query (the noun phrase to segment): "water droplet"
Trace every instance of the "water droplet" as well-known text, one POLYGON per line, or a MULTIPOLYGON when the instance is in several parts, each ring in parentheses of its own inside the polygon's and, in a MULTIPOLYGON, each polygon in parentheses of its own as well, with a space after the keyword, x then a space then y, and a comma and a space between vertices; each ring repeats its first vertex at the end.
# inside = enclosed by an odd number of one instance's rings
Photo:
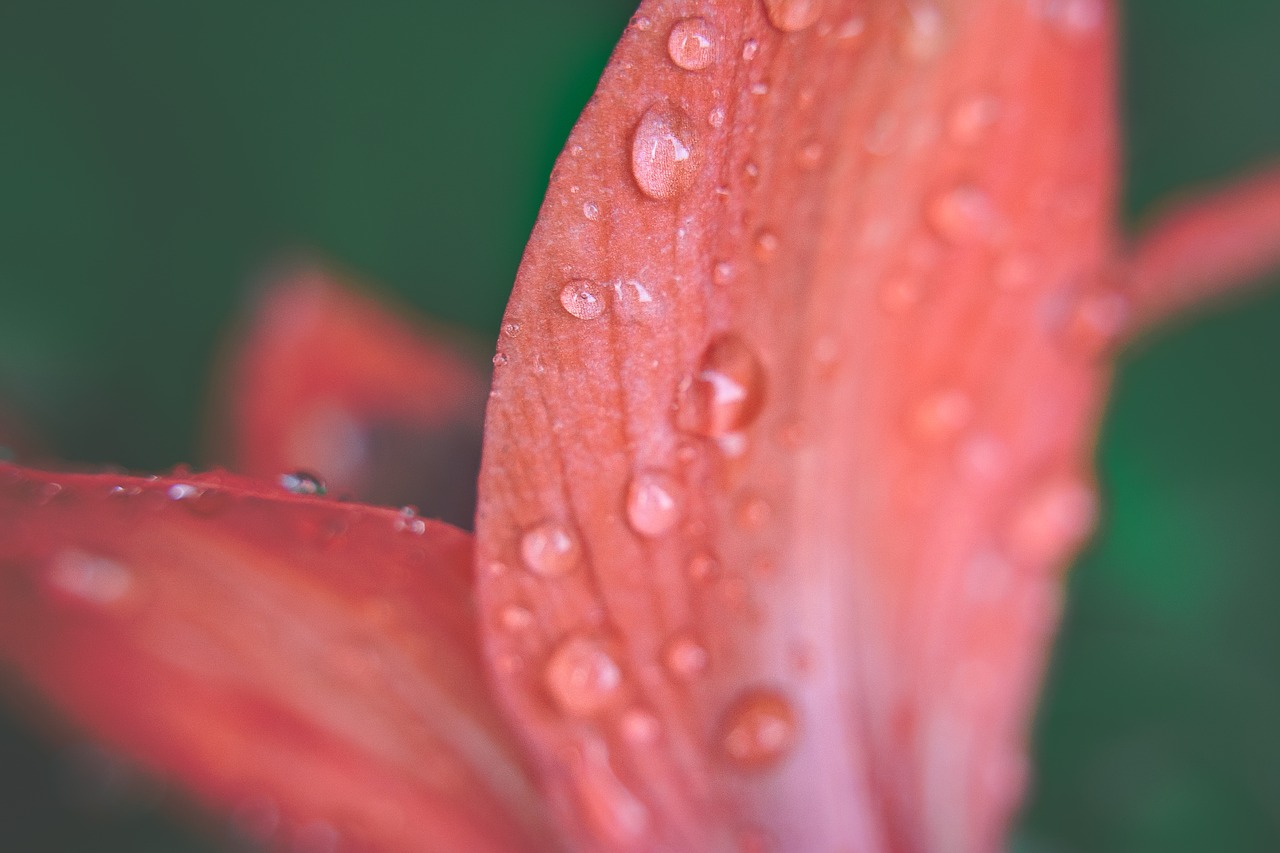
POLYGON ((127 596, 133 585, 133 575, 127 567, 117 561, 98 555, 74 549, 59 552, 54 558, 48 572, 48 580, 55 587, 63 592, 97 605, 109 605, 119 602, 127 596))
POLYGON ((498 351, 493 357, 492 362, 495 367, 501 367, 507 365, 509 362, 509 357, 504 352, 498 351))
POLYGON ((649 31, 652 27, 652 20, 646 16, 636 16, 632 18, 631 23, 638 31, 649 31))
POLYGON ((856 41, 863 35, 866 29, 866 21, 864 17, 860 16, 853 16, 840 25, 835 31, 835 37, 842 42, 849 43, 856 41))
POLYGON ((736 335, 727 334, 716 337, 706 348, 694 373, 683 380, 677 389, 676 426, 683 431, 707 437, 716 437, 740 430, 752 423, 759 414, 764 402, 764 370, 751 348, 736 335))
POLYGON ((766 229, 757 233, 754 243, 754 256, 762 263, 769 263, 774 259, 780 247, 780 241, 776 234, 766 229))
POLYGON ((526 630, 532 626, 534 619, 533 615, 528 609, 515 605, 503 607, 499 614, 499 619, 504 629, 513 633, 526 630))
POLYGON ((770 23, 782 32, 797 32, 812 26, 821 16, 823 8, 823 0, 763 0, 770 23))
POLYGON ((279 476, 279 482, 281 487, 293 494, 307 496, 324 496, 327 492, 326 485, 320 477, 307 471, 296 471, 279 476))
POLYGON ((944 20, 941 11, 931 3, 922 4, 914 0, 907 2, 908 19, 903 31, 900 45, 903 53, 907 58, 917 61, 925 61, 937 55, 941 49, 945 35, 944 20))
POLYGON ((690 558, 686 571, 688 578, 692 581, 699 583, 704 583, 714 578, 719 572, 719 564, 713 555, 704 552, 696 554, 690 558))
POLYGON ((1086 357, 1095 357, 1106 354, 1117 344, 1128 327, 1131 316, 1131 306, 1127 296, 1116 290, 1105 290, 1086 293, 1079 298, 1073 310, 1066 329, 1067 340, 1072 349, 1086 357))
POLYGON ((930 441, 942 440, 958 434, 972 419, 974 411, 973 401, 965 391, 957 388, 945 388, 927 396, 916 404, 911 416, 911 429, 914 435, 921 440, 930 441))
POLYGON ((951 141, 959 145, 973 145, 980 141, 995 124, 1000 115, 1001 105, 997 98, 988 94, 978 94, 964 97, 954 105, 948 117, 947 126, 948 135, 951 141))
POLYGON ((690 636, 678 636, 668 643, 664 653, 665 664, 672 674, 681 679, 690 679, 704 671, 707 665, 708 659, 707 650, 690 636))
POLYGON ((769 90, 769 86, 767 82, 763 81, 756 81, 750 85, 749 90, 754 96, 762 96, 767 94, 769 90))
POLYGON ((417 516, 417 510, 411 506, 405 506, 400 508, 394 524, 394 529, 398 532, 404 532, 414 535, 423 535, 426 531, 426 522, 417 516))
POLYGON ((794 710, 788 701, 777 692, 767 689, 753 689, 744 694, 730 707, 721 724, 721 746, 725 755, 734 765, 744 770, 763 770, 775 765, 784 758, 793 746, 797 736, 797 722, 794 710))
POLYGON ((803 145, 799 150, 797 157, 797 163, 801 169, 810 170, 816 168, 821 161, 824 151, 823 146, 815 140, 811 140, 803 145))
POLYGON ((712 279, 715 284, 721 286, 725 286, 732 282, 735 275, 735 268, 731 261, 720 261, 713 266, 712 275, 712 279))
POLYGON ((599 738, 587 737, 568 756, 568 764, 580 807, 596 835, 608 848, 630 848, 647 833, 649 826, 649 814, 647 808, 618 778, 611 765, 608 748, 599 738))
POLYGON ((723 106, 716 106, 710 112, 708 116, 708 122, 712 128, 718 129, 722 127, 726 119, 726 112, 723 106))
POLYGON ((772 507, 765 499, 757 495, 747 495, 738 502, 735 514, 735 518, 739 526, 745 530, 752 531, 758 530, 768 523, 772 515, 772 507))
POLYGON ((579 541, 573 531, 564 525, 553 522, 546 522, 530 529, 522 535, 520 545, 522 559, 531 572, 546 577, 558 577, 573 571, 578 567, 581 551, 579 541))
POLYGON ((598 220, 600 213, 599 206, 594 202, 588 201, 583 204, 582 208, 584 217, 589 220, 594 221, 598 220))
POLYGON ((619 722, 619 729, 624 739, 633 745, 646 746, 653 744, 658 740, 661 734, 661 724, 655 715, 645 709, 633 708, 626 711, 622 716, 619 722))
POLYGON ((715 28, 703 18, 694 17, 679 21, 673 27, 668 38, 668 52, 672 61, 681 68, 691 71, 698 71, 706 68, 714 62, 718 37, 715 28))
POLYGON ((1066 35, 1077 37, 1088 35, 1098 30, 1105 18, 1105 9, 1102 0, 1030 0, 1030 8, 1033 13, 1066 35))
POLYGON ((671 200, 683 193, 692 183, 695 173, 695 147, 693 130, 686 114, 670 102, 663 101, 652 106, 644 113, 634 133, 632 147, 632 171, 638 186, 644 194, 656 200, 671 200))
POLYGON ((955 245, 981 239, 989 236, 995 225, 996 216, 989 197, 981 189, 968 185, 961 185, 937 195, 928 206, 927 215, 930 223, 939 236, 955 245))
POLYGON ((742 59, 747 62, 752 61, 758 53, 759 47, 758 41, 754 39, 749 39, 744 42, 742 52, 742 59))
POLYGON ((552 654, 547 664, 545 675, 546 685, 559 707, 569 714, 577 716, 592 716, 610 707, 621 697, 622 673, 616 662, 599 640, 583 635, 575 635, 561 643, 552 654))
POLYGON ((521 330, 520 324, 512 322, 503 323, 502 330, 503 334, 509 337, 517 337, 521 330))
POLYGON ((1091 534, 1097 519, 1097 491, 1087 482, 1075 476, 1062 474, 1048 478, 1035 486, 1024 498, 1014 513, 1008 531, 1007 542, 1010 556, 1019 563, 1048 568, 1067 555, 1091 534))
POLYGON ((626 510, 630 525, 640 536, 655 537, 667 533, 673 528, 682 516, 684 495, 683 487, 670 475, 657 471, 645 471, 635 475, 630 483, 626 499, 626 510))
POLYGON ((584 320, 591 320, 600 317, 607 308, 605 288, 594 282, 586 280, 576 280, 565 284, 559 295, 561 305, 573 317, 584 320))

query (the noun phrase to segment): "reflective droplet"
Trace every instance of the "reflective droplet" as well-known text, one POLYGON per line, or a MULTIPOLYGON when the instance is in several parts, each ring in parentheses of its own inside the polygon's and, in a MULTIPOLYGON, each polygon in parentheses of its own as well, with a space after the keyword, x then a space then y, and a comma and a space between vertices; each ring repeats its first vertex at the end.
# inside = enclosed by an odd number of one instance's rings
POLYGON ((726 334, 714 339, 706 348, 695 371, 681 382, 677 390, 676 426, 683 431, 707 437, 716 437, 740 430, 752 423, 759 414, 764 402, 764 370, 751 348, 736 335, 726 334))
POLYGON ((688 636, 678 636, 668 643, 664 653, 664 661, 669 671, 679 679, 690 679, 704 671, 707 665, 708 657, 706 649, 692 638, 688 636))
POLYGON ((1063 474, 1052 477, 1036 485, 1024 498, 1013 514, 1008 531, 1007 542, 1010 556, 1020 563, 1049 569, 1069 554, 1091 534, 1097 519, 1098 503, 1096 490, 1087 482, 1075 476, 1063 474))
POLYGON ((859 40, 866 30, 866 19, 859 15, 848 19, 835 30, 835 38, 845 44, 853 43, 859 40))
POLYGON ((708 116, 708 122, 712 128, 722 128, 726 119, 726 112, 723 106, 716 106, 710 112, 708 116))
POLYGON ((674 478, 664 472, 649 471, 636 474, 630 483, 626 499, 626 510, 630 526, 640 535, 654 537, 670 532, 682 516, 684 495, 683 488, 674 478))
POLYGON ((703 18, 694 17, 681 20, 674 25, 668 38, 668 52, 671 59, 677 66, 686 70, 697 71, 704 69, 714 62, 718 38, 715 28, 703 18))
POLYGON ((652 106, 645 112, 635 130, 632 146, 632 171, 638 186, 644 194, 656 200, 669 200, 677 197, 690 187, 695 175, 694 138, 692 126, 684 112, 669 102, 663 101, 652 106))
POLYGON ((951 141, 959 145, 973 145, 980 141, 995 124, 1000 115, 1001 103, 996 97, 986 94, 980 94, 964 97, 954 105, 948 117, 947 126, 948 135, 951 141))
POLYGON ((784 32, 797 32, 812 26, 822 14, 823 4, 822 0, 764 0, 767 15, 773 26, 784 32))
POLYGON ((534 622, 533 614, 526 608, 514 605, 510 605, 502 609, 499 614, 499 619, 503 628, 512 633, 527 630, 534 622))
POLYGON ((565 284, 560 293, 559 297, 562 307, 573 317, 584 320, 591 320, 599 317, 606 311, 606 289, 597 283, 586 280, 576 280, 565 284))
POLYGON ((646 710, 638 708, 632 708, 624 713, 619 722, 619 730, 625 740, 634 745, 645 746, 655 743, 661 735, 661 723, 654 714, 646 710))
POLYGON ((611 764, 608 748, 603 741, 595 737, 584 738, 570 754, 568 764, 580 807, 594 833, 609 848, 630 848, 647 833, 650 819, 647 808, 618 778, 611 764))
POLYGON ((765 263, 772 261, 780 248, 780 241, 776 234, 766 229, 757 233, 753 245, 754 254, 758 261, 765 263))
POLYGON ((598 220, 600 213, 599 206, 594 202, 584 202, 582 209, 584 217, 589 220, 594 221, 598 220))
POLYGON ((930 223, 939 236, 954 244, 965 243, 988 237, 995 226, 995 213, 989 198, 981 189, 967 185, 960 185, 936 196, 928 206, 927 215, 930 223))
POLYGON ((652 27, 652 20, 646 16, 636 16, 632 18, 631 23, 638 31, 649 31, 652 27))
POLYGON ((929 395, 917 403, 911 414, 910 426, 913 434, 921 440, 930 441, 942 440, 953 436, 960 432, 972 419, 974 407, 972 399, 965 391, 957 388, 945 388, 929 395))
POLYGON ((492 362, 495 367, 501 367, 507 365, 509 362, 509 357, 504 352, 498 351, 493 357, 492 362))
POLYGON ((938 54, 942 46, 945 33, 944 20, 940 9, 931 3, 922 3, 917 0, 907 0, 908 19, 902 33, 901 44, 902 53, 908 58, 917 61, 924 61, 932 58, 938 54))
POLYGON ((767 689, 754 689, 741 696, 726 713, 721 725, 721 746, 725 755, 734 765, 744 770, 762 770, 774 766, 785 757, 795 743, 798 727, 795 713, 790 703, 777 692, 767 689))
POLYGON ((759 43, 754 39, 749 39, 744 42, 742 52, 742 59, 747 62, 752 61, 758 53, 759 47, 759 43))
POLYGON ((575 570, 578 566, 580 558, 580 545, 574 532, 564 525, 552 522, 546 522, 530 529, 522 535, 520 546, 522 559, 531 572, 546 577, 555 577, 564 575, 575 570))
POLYGON ((133 587, 133 575, 127 567, 117 561, 98 555, 74 549, 59 552, 53 559, 47 576, 50 583, 61 591, 96 605, 110 605, 123 600, 133 587))
POLYGON ((411 506, 404 506, 399 510, 393 528, 398 532, 404 532, 414 535, 423 535, 426 531, 426 522, 417 516, 417 510, 411 506))
POLYGON ((803 145, 799 150, 797 157, 797 163, 802 169, 809 170, 816 168, 821 161, 824 152, 823 147, 819 142, 812 140, 803 145))
POLYGON ((725 286, 732 282, 735 275, 735 268, 731 261, 720 261, 713 266, 712 275, 712 279, 715 284, 721 286, 725 286))
POLYGON ((750 85, 749 90, 754 96, 762 96, 767 94, 769 90, 769 86, 767 82, 763 81, 756 81, 750 85))
POLYGON ((319 476, 306 471, 296 471, 291 473, 283 474, 279 477, 279 483, 282 488, 296 495, 313 496, 322 496, 326 494, 327 490, 325 483, 319 476))
POLYGON ((574 716, 592 716, 608 708, 620 698, 623 674, 615 661, 599 640, 579 634, 561 643, 550 657, 545 672, 545 680, 549 691, 561 709, 574 716))
POLYGON ((1130 301, 1126 295, 1117 290, 1105 290, 1086 293, 1080 297, 1075 306, 1066 327, 1066 336, 1068 344, 1075 352, 1087 357, 1095 357, 1106 354, 1116 345, 1128 327, 1131 316, 1130 301))

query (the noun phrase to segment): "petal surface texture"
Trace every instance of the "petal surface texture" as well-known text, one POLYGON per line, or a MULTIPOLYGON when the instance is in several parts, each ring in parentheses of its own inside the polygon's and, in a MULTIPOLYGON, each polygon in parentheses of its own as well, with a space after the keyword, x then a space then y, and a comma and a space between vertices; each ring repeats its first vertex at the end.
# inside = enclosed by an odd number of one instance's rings
POLYGON ((1086 0, 662 2, 642 3, 557 165, 504 322, 521 333, 500 339, 481 479, 477 554, 488 649, 506 704, 539 758, 550 796, 586 850, 989 851, 997 848, 1024 786, 1027 725, 1058 613, 1062 571, 1091 529, 1097 512, 1090 453, 1109 373, 1104 355, 1122 324, 1125 301, 1112 290, 1114 167, 1111 4, 1086 0))
POLYGON ((333 275, 315 266, 293 270, 276 278, 259 297, 244 334, 233 343, 221 387, 228 419, 224 462, 238 472, 271 479, 297 470, 319 475, 335 493, 382 505, 414 505, 425 515, 469 528, 472 524, 487 376, 446 334, 343 284, 333 275))
POLYGON ((204 806, 233 814, 253 814, 258 841, 274 849, 312 849, 307 838, 336 837, 344 850, 463 850, 510 851, 554 849, 543 830, 536 793, 501 722, 481 671, 471 608, 471 539, 453 527, 398 513, 291 495, 219 474, 170 479, 48 474, 3 465, 0 469, 0 661, 70 720, 151 770, 185 785, 204 806))

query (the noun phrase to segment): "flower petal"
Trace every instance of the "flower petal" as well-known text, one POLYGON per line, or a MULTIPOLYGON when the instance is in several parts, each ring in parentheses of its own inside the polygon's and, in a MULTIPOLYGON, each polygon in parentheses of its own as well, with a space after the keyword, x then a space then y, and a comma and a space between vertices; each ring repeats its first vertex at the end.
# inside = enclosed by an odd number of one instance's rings
POLYGON ((470 528, 474 513, 474 496, 487 378, 476 362, 463 355, 459 340, 346 287, 318 267, 305 267, 280 275, 259 298, 249 328, 235 346, 222 383, 229 423, 216 425, 215 434, 229 436, 224 462, 239 472, 271 479, 299 469, 320 475, 334 492, 381 505, 416 505, 423 514, 470 528))
POLYGON ((588 848, 964 851, 994 850, 1024 783, 1026 726, 1057 613, 1061 570, 1090 529, 1097 509, 1087 467, 1106 376, 1093 326, 1075 322, 1081 305, 1103 295, 1113 242, 1108 214, 1115 193, 1110 5, 1086 0, 953 3, 771 0, 703 3, 644 2, 557 166, 505 317, 522 334, 500 341, 481 478, 477 554, 489 651, 506 700, 538 754, 556 799, 588 848))
POLYGON ((498 851, 547 849, 535 792, 497 714, 480 667, 471 607, 470 537, 452 527, 395 512, 289 495, 222 474, 146 480, 112 475, 61 475, 0 466, 0 658, 65 716, 157 773, 178 778, 204 805, 234 813, 249 808, 272 819, 258 825, 264 843, 283 848, 315 833, 339 833, 351 848, 387 850, 456 849, 498 851))

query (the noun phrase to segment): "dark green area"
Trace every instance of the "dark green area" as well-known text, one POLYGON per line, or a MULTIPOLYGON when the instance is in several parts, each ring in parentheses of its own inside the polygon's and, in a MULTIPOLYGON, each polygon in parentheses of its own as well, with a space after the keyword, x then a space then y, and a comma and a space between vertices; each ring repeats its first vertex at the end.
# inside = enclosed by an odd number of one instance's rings
MULTIPOLYGON (((67 6, 22 0, 0 12, 0 397, 31 416, 53 447, 72 459, 154 469, 194 458, 210 358, 257 272, 292 251, 317 252, 376 281, 432 315, 493 335, 552 161, 631 10, 622 0, 510 0, 488 3, 221 2, 210 6, 145 0, 67 6)), ((1175 853, 1280 850, 1280 523, 1279 289, 1148 340, 1124 360, 1100 455, 1106 503, 1103 531, 1073 575, 1068 613, 1038 731, 1036 790, 1015 845, 1028 853, 1175 853)), ((1129 0, 1126 45, 1127 209, 1136 216, 1169 190, 1235 173, 1280 154, 1280 6, 1272 0, 1129 0)), ((86 769, 6 717, 0 726, 0 848, 19 850, 209 850, 199 834, 161 816, 169 796, 108 777, 109 807, 83 792, 86 769)))

